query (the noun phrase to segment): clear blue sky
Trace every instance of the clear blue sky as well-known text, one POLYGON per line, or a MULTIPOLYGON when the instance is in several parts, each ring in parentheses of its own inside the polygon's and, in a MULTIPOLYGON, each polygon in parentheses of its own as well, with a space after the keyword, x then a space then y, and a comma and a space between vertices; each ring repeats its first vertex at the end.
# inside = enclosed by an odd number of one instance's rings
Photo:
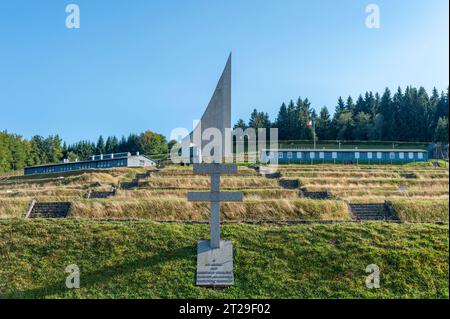
POLYGON ((368 90, 383 91, 385 87, 424 86, 428 91, 434 86, 444 91, 449 83, 449 9, 447 0, 388 0, 384 1, 338 0, 188 0, 131 0, 83 0, 61 1, 1 0, 0 8, 0 130, 7 130, 24 136, 58 134, 69 143, 83 139, 96 139, 100 134, 120 136, 149 129, 168 135, 174 127, 192 128, 192 120, 200 117, 210 98, 229 52, 233 51, 233 95, 232 114, 234 123, 240 116, 246 120, 253 108, 267 111, 273 120, 281 103, 299 96, 308 97, 317 110, 325 104, 333 112, 338 96, 355 96, 368 90), (71 2, 79 5, 81 10, 81 29, 68 31, 65 26, 65 6, 71 2), (368 29, 365 25, 365 6, 370 3, 377 3, 381 10, 381 29, 368 29))

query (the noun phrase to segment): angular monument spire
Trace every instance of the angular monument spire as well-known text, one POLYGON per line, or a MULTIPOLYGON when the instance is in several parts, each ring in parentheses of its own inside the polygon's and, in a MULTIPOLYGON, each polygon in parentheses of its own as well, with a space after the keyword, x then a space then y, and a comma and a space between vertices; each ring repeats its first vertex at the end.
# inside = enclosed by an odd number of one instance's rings
POLYGON ((214 127, 220 130, 224 134, 226 128, 231 128, 231 54, 230 52, 226 65, 217 85, 213 95, 201 119, 202 132, 205 128, 214 127))
MULTIPOLYGON (((201 146, 196 143, 206 129, 211 128, 216 128, 222 133, 222 154, 225 154, 224 150, 225 144, 225 129, 231 129, 231 59, 232 57, 230 52, 227 62, 211 99, 200 121, 195 128, 185 139, 188 139, 197 146, 201 146)), ((202 147, 209 142, 202 139, 201 143, 202 147)))

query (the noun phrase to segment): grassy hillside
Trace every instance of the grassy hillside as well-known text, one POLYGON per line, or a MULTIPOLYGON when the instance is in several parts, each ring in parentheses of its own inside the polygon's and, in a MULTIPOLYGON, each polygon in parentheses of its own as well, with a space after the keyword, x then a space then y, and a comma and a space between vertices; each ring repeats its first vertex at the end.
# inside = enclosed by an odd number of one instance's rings
POLYGON ((208 289, 195 286, 196 253, 196 240, 208 237, 208 226, 149 222, 97 222, 85 220, 26 220, 12 219, 0 221, 0 298, 150 298, 332 298, 448 298, 449 266, 448 226, 376 223, 319 225, 275 226, 224 225, 221 236, 234 241, 235 286, 224 289, 208 289), (381 270, 381 289, 370 290, 365 287, 365 267, 370 264, 377 264, 381 270), (65 267, 71 264, 77 264, 81 272, 81 288, 76 290, 65 289, 65 267))

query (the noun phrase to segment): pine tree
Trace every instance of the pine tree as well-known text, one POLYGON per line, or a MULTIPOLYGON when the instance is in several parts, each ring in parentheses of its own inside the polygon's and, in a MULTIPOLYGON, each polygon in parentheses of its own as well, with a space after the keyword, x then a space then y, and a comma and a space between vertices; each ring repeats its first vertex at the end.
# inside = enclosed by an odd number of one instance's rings
POLYGON ((447 88, 447 93, 446 95, 443 91, 442 93, 439 102, 437 106, 436 114, 436 118, 438 119, 441 117, 449 117, 449 91, 447 88))
POLYGON ((133 133, 129 135, 126 142, 126 148, 128 152, 133 153, 140 151, 139 144, 139 135, 133 133))
POLYGON ((243 130, 244 130, 248 127, 247 126, 244 120, 242 119, 238 119, 237 123, 235 124, 233 128, 235 128, 233 129, 239 128, 243 130))
POLYGON ((56 163, 60 162, 63 157, 62 141, 60 137, 57 135, 54 136, 50 135, 44 141, 44 147, 46 155, 47 161, 46 163, 56 163))
POLYGON ((255 109, 254 109, 251 114, 250 117, 248 124, 249 127, 255 127, 255 124, 257 120, 258 115, 258 111, 255 109))
POLYGON ((291 99, 290 101, 287 108, 287 115, 288 113, 286 132, 287 130, 287 139, 290 140, 298 139, 299 135, 298 128, 298 118, 294 102, 291 99))
POLYGON ((280 140, 286 140, 288 135, 287 132, 288 114, 286 104, 282 103, 281 107, 280 107, 276 121, 276 125, 275 125, 278 129, 278 135, 280 140))
POLYGON ((377 99, 374 95, 373 92, 366 92, 364 101, 363 106, 363 112, 372 116, 374 116, 377 112, 378 107, 377 103, 377 99))
POLYGON ((431 140, 433 136, 430 131, 430 120, 432 120, 432 116, 429 115, 432 109, 432 105, 431 107, 429 97, 426 91, 422 86, 417 92, 417 98, 414 104, 414 110, 416 122, 416 129, 415 140, 420 141, 427 141, 431 140))
MULTIPOLYGON (((396 120, 395 117, 396 113, 393 105, 390 89, 386 88, 380 100, 379 107, 379 113, 382 117, 382 123, 379 134, 379 140, 394 140, 394 136, 393 131, 396 120)), ((380 126, 380 119, 378 124, 380 126)))
POLYGON ((379 113, 379 106, 381 98, 380 97, 379 92, 375 93, 374 100, 373 109, 371 110, 372 112, 372 117, 374 120, 375 116, 379 113))
POLYGON ((35 165, 44 164, 49 162, 49 157, 48 159, 47 154, 45 146, 45 139, 41 136, 36 135, 32 137, 31 142, 32 146, 31 147, 31 156, 33 156, 33 161, 35 165))
POLYGON ((43 164, 42 159, 42 151, 40 148, 40 141, 44 139, 43 138, 39 136, 33 136, 30 141, 30 152, 28 161, 28 165, 30 166, 43 164))
POLYGON ((302 115, 303 113, 305 116, 302 123, 304 129, 302 138, 306 140, 312 140, 314 136, 313 135, 313 129, 315 129, 311 126, 307 126, 306 123, 309 120, 316 120, 317 118, 317 114, 314 109, 311 108, 311 103, 306 97, 303 104, 304 104, 302 115))
POLYGON ((113 136, 109 136, 106 141, 105 148, 105 153, 110 154, 115 153, 119 151, 119 143, 117 137, 113 136))
POLYGON ((77 159, 80 160, 86 160, 90 159, 93 155, 96 155, 96 145, 90 141, 84 140, 85 141, 80 141, 68 147, 68 153, 72 153, 75 154, 77 159))
POLYGON ((305 129, 306 125, 306 119, 307 115, 305 111, 305 105, 303 99, 299 96, 295 105, 295 110, 294 114, 296 123, 295 124, 296 128, 295 135, 291 138, 289 139, 296 140, 303 139, 305 129))
POLYGON ((104 136, 100 135, 97 142, 96 149, 97 154, 105 154, 105 150, 106 150, 105 146, 105 142, 103 137, 104 136))
MULTIPOLYGON (((362 95, 359 95, 358 99, 357 99, 355 107, 355 112, 354 110, 353 115, 355 118, 357 114, 362 112, 365 113, 366 113, 366 104, 362 95)), ((368 94, 367 92, 366 95, 368 94)))
POLYGON ((296 139, 307 140, 311 140, 313 137, 313 128, 306 125, 306 122, 316 117, 313 113, 314 110, 311 110, 311 104, 308 99, 302 100, 299 98, 297 105, 297 131, 298 131, 296 139))
POLYGON ((27 152, 24 141, 23 141, 21 136, 15 135, 10 135, 9 138, 9 148, 11 153, 9 167, 10 169, 15 171, 23 168, 26 166, 27 152))
POLYGON ((353 138, 352 133, 354 126, 354 121, 353 119, 354 115, 351 111, 356 112, 356 105, 354 105, 351 97, 349 96, 347 100, 347 105, 340 96, 336 107, 336 111, 333 117, 332 124, 332 130, 334 134, 334 138, 338 140, 350 140, 353 138))
POLYGON ((255 136, 257 140, 259 136, 259 129, 266 129, 266 138, 270 136, 270 134, 269 130, 271 126, 271 122, 268 113, 260 112, 258 112, 255 108, 251 115, 249 122, 248 127, 255 129, 255 136))
POLYGON ((402 91, 400 87, 398 87, 397 91, 394 95, 392 104, 395 111, 395 118, 397 121, 395 127, 391 127, 392 133, 392 140, 403 141, 407 139, 406 131, 408 128, 408 124, 410 120, 407 110, 404 105, 404 99, 402 91))
POLYGON ((251 127, 255 129, 262 128, 270 128, 271 125, 268 113, 260 112, 258 112, 255 108, 251 115, 248 125, 248 127, 251 127))
MULTIPOLYGON (((341 96, 338 99, 337 105, 335 109, 335 113, 338 115, 339 115, 346 111, 346 106, 341 96)), ((350 99, 352 98, 350 97, 349 97, 350 99)))
POLYGON ((333 120, 336 131, 336 139, 341 140, 351 140, 352 138, 352 132, 354 125, 353 117, 351 113, 347 111, 340 114, 333 120))
POLYGON ((7 172, 11 170, 10 165, 10 163, 12 159, 10 146, 9 139, 9 134, 6 132, 1 132, 0 130, 0 172, 2 173, 7 172))
POLYGON ((63 158, 67 158, 68 149, 67 144, 64 140, 62 148, 63 155, 63 158))
POLYGON ((354 120, 355 123, 352 131, 352 135, 353 139, 358 140, 364 141, 369 139, 369 134, 371 127, 372 121, 371 123, 371 118, 370 114, 363 112, 359 112, 356 116, 354 120))
POLYGON ((319 140, 331 140, 333 135, 332 129, 332 125, 330 115, 328 110, 325 106, 321 109, 319 119, 317 120, 316 129, 316 133, 319 140))
POLYGON ((442 117, 440 118, 439 118, 434 136, 434 141, 437 142, 444 143, 448 143, 449 141, 449 122, 448 118, 442 117))
POLYGON ((351 96, 350 95, 347 99, 346 106, 345 105, 346 110, 352 114, 355 114, 356 110, 356 107, 351 96))
POLYGON ((385 124, 384 117, 381 113, 377 113, 379 114, 376 114, 372 124, 369 129, 369 140, 381 141, 383 137, 383 131, 385 127, 385 124))
POLYGON ((127 140, 125 136, 122 136, 117 149, 118 149, 118 152, 127 152, 128 150, 127 140))

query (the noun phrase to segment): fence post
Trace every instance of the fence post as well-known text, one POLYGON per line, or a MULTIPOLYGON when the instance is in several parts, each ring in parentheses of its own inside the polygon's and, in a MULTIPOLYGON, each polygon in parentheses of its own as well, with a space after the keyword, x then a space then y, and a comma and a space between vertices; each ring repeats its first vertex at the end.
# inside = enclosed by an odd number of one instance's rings
POLYGON ((29 218, 30 215, 36 203, 36 201, 34 198, 30 203, 28 210, 27 210, 25 218, 29 218))

